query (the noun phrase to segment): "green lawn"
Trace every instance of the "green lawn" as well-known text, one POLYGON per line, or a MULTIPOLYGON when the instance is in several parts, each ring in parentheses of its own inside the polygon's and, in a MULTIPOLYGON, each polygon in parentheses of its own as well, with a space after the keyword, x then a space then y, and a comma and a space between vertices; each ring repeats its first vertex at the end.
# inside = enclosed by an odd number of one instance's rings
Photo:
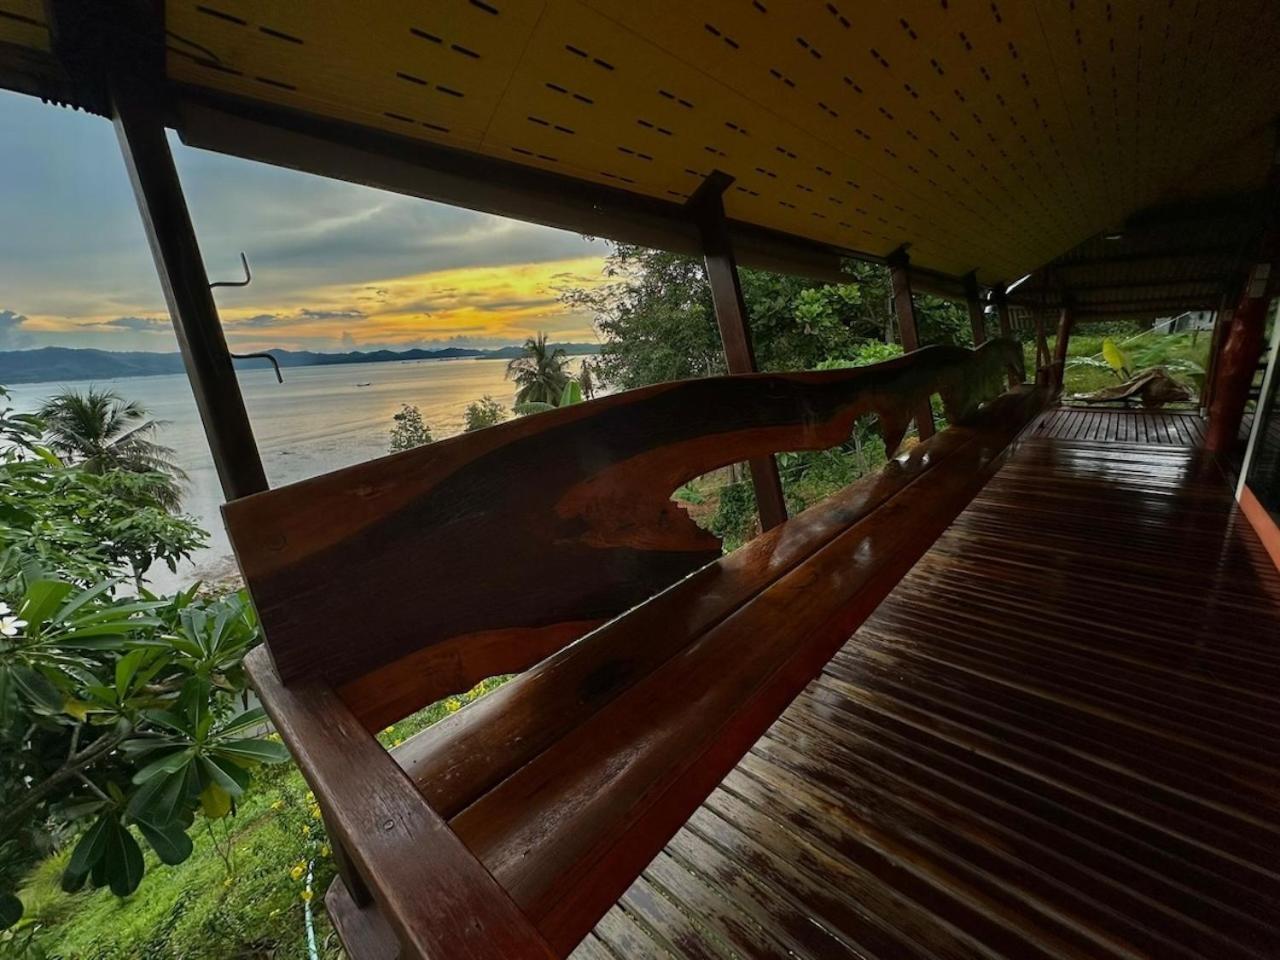
MULTIPOLYGON (((314 860, 312 911, 319 956, 328 960, 343 957, 321 902, 335 869, 315 802, 295 767, 262 768, 235 815, 213 823, 198 821, 193 835, 195 851, 187 862, 174 867, 159 865, 147 847, 148 871, 136 893, 121 900, 104 888, 68 895, 59 890, 58 879, 72 844, 38 866, 20 892, 27 911, 16 938, 19 942, 32 933, 40 951, 29 956, 60 960, 264 960, 308 957, 304 918, 305 866, 314 860)), ((380 733, 380 738, 387 746, 399 742, 501 684, 505 678, 493 678, 464 695, 437 703, 380 733)), ((18 952, 0 941, 0 959, 18 952)))
MULTIPOLYGON (((1200 394, 1212 336, 1208 332, 1164 334, 1132 330, 1103 333, 1091 331, 1086 325, 1072 335, 1068 348, 1068 359, 1064 382, 1064 392, 1069 397, 1074 394, 1087 393, 1122 382, 1101 357, 1103 340, 1108 336, 1120 347, 1127 359, 1129 368, 1134 373, 1155 366, 1164 366, 1173 377, 1188 385, 1196 396, 1200 394)), ((1023 343, 1028 372, 1034 370, 1035 352, 1033 340, 1023 343)), ((1051 352, 1055 337, 1049 337, 1051 352)))

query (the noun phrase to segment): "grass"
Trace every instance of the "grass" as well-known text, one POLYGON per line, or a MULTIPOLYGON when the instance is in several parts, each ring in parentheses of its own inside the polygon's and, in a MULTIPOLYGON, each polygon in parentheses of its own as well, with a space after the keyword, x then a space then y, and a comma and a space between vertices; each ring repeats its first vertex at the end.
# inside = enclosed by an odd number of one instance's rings
MULTIPOLYGON (((336 871, 314 800, 297 769, 290 764, 260 769, 236 814, 215 823, 198 819, 192 834, 195 850, 185 864, 161 866, 147 848, 148 869, 136 893, 121 900, 104 888, 68 895, 59 888, 59 878, 73 843, 37 866, 19 893, 27 909, 22 926, 35 932, 35 942, 49 960, 269 960, 307 957, 303 896, 306 862, 314 860, 312 907, 319 957, 330 960, 344 957, 320 900, 336 871)), ((491 678, 464 695, 445 699, 380 732, 379 739, 387 746, 395 745, 501 684, 506 678, 491 678)), ((0 959, 6 956, 5 944, 0 941, 0 959)))
MULTIPOLYGON (((1141 333, 1111 333, 1110 338, 1121 348, 1128 360, 1128 367, 1134 373, 1155 366, 1164 366, 1172 376, 1190 386, 1197 396, 1203 387, 1203 373, 1208 360, 1211 337, 1208 332, 1163 334, 1148 331, 1141 333)), ((1118 385, 1121 380, 1102 359, 1103 334, 1092 332, 1085 326, 1071 336, 1068 346, 1068 358, 1064 381, 1064 394, 1089 393, 1104 388, 1118 385)), ((1034 369, 1035 352, 1033 341, 1024 344, 1028 371, 1034 369)), ((1050 336, 1050 347, 1052 351, 1054 338, 1050 336)))

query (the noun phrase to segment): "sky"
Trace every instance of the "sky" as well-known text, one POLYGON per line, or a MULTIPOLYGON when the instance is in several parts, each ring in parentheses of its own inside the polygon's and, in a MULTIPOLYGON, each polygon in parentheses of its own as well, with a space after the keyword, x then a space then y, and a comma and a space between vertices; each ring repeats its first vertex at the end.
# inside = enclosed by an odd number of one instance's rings
MULTIPOLYGON (((600 283, 605 244, 566 232, 401 196, 184 147, 169 135, 210 280, 240 280, 239 252, 246 252, 254 275, 250 287, 216 290, 220 313, 232 351, 277 347, 326 351, 445 346, 492 346, 519 342, 540 330, 560 341, 594 341, 590 316, 571 311, 557 301, 561 289, 600 283)), ((169 352, 177 346, 111 124, 106 120, 0 90, 0 351, 55 346, 169 352)))

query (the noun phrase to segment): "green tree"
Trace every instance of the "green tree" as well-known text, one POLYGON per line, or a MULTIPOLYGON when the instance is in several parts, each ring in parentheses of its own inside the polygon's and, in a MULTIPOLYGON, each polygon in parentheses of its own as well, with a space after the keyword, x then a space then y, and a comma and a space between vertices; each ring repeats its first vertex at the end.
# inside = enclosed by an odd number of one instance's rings
POLYGON ((0 405, 0 433, 8 443, 0 452, 0 676, 0 929, 17 923, 24 908, 13 892, 29 864, 81 830, 62 879, 68 891, 90 882, 125 896, 136 888, 146 867, 137 838, 141 837, 164 863, 179 863, 191 853, 189 833, 199 809, 207 821, 226 815, 249 784, 254 767, 286 758, 282 746, 257 737, 265 722, 261 711, 244 709, 243 656, 260 638, 256 616, 243 593, 211 601, 199 598, 196 586, 167 600, 139 589, 136 596, 117 595, 118 578, 103 575, 128 562, 134 569, 167 552, 178 558, 191 548, 174 538, 173 523, 202 538, 203 531, 155 506, 144 486, 162 476, 112 468, 98 474, 64 464, 37 442, 43 425, 29 417, 0 405), (141 501, 129 499, 129 484, 139 486, 141 501))
POLYGON ((420 411, 417 406, 404 404, 399 412, 393 415, 394 426, 391 431, 389 448, 392 453, 404 451, 434 442, 429 428, 424 422, 420 411))
POLYGON ((465 412, 465 432, 471 432, 493 426, 503 421, 506 416, 506 410, 503 405, 486 394, 479 400, 468 405, 465 412))
POLYGON ((506 378, 513 380, 517 387, 515 402, 519 404, 534 402, 557 405, 569 379, 566 369, 568 360, 564 350, 549 344, 546 333, 540 332, 534 337, 528 338, 523 346, 521 356, 514 358, 508 364, 506 378))
POLYGON ((52 450, 89 474, 101 474, 113 470, 160 475, 169 479, 168 485, 155 484, 152 489, 159 503, 170 509, 177 509, 181 501, 181 483, 188 477, 174 462, 174 450, 154 441, 155 431, 162 423, 151 418, 138 402, 126 400, 114 391, 91 387, 85 393, 69 390, 56 395, 43 404, 38 414, 43 423, 47 441, 52 450))

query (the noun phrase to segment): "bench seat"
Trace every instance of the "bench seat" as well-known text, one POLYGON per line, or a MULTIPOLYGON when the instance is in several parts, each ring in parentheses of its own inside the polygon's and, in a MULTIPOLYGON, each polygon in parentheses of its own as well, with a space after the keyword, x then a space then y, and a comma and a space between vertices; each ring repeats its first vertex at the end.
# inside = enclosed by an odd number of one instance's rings
MULTIPOLYGON (((425 797, 561 955, 567 955, 721 779, 832 656, 996 470, 1021 423, 1026 396, 1010 396, 985 415, 981 426, 952 428, 917 446, 876 475, 855 484, 590 634, 472 705, 408 740, 392 753, 425 797)), ((373 922, 350 902, 338 879, 330 906, 352 926, 373 922)))

